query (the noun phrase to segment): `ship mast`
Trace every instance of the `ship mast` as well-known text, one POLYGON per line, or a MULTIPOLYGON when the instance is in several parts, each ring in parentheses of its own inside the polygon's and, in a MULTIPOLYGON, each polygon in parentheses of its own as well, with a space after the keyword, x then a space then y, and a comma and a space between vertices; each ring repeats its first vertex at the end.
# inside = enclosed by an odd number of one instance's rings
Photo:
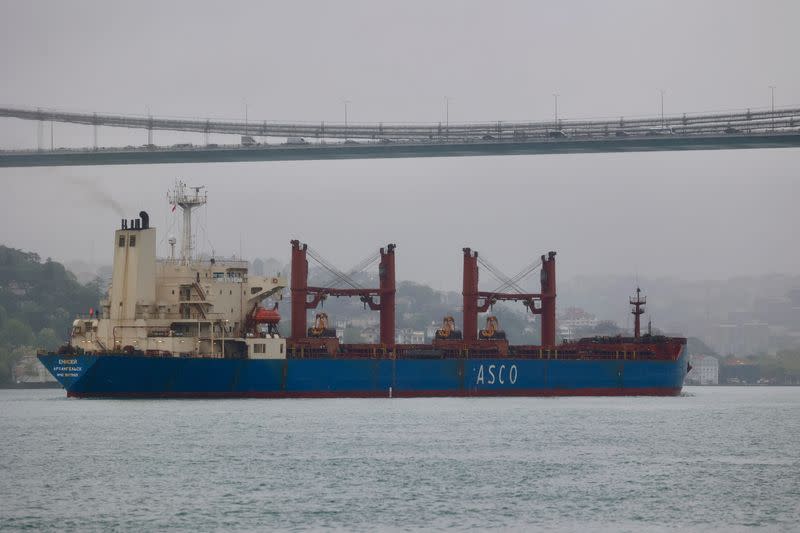
POLYGON ((207 194, 201 191, 205 188, 204 186, 194 187, 187 187, 185 183, 181 181, 177 181, 174 188, 168 195, 168 199, 170 203, 181 207, 183 214, 183 235, 181 245, 181 261, 187 263, 191 261, 193 248, 191 221, 193 209, 207 203, 207 194))
POLYGON ((641 289, 637 286, 635 300, 632 296, 629 300, 629 303, 634 307, 631 311, 635 318, 634 325, 634 338, 639 339, 640 337, 640 317, 644 312, 643 306, 646 304, 646 297, 641 297, 641 289))

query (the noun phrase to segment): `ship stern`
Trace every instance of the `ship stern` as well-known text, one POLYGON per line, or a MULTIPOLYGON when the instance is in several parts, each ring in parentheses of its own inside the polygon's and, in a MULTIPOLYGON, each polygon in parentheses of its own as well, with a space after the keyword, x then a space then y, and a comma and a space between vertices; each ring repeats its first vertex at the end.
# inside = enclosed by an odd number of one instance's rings
POLYGON ((44 354, 38 354, 38 359, 56 380, 66 389, 68 396, 72 396, 73 391, 77 388, 81 380, 93 365, 97 362, 98 356, 94 355, 59 354, 49 353, 44 354))

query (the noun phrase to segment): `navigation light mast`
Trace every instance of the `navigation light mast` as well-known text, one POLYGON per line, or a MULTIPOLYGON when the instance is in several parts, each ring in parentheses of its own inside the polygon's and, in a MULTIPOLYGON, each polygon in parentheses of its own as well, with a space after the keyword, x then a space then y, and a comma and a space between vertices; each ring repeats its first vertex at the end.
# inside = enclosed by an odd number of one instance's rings
POLYGON ((188 187, 183 181, 177 181, 174 188, 168 195, 168 200, 174 205, 180 206, 183 212, 183 235, 181 245, 181 260, 188 263, 192 258, 193 245, 192 238, 191 219, 192 209, 207 204, 207 193, 203 191, 206 186, 192 187, 188 187))

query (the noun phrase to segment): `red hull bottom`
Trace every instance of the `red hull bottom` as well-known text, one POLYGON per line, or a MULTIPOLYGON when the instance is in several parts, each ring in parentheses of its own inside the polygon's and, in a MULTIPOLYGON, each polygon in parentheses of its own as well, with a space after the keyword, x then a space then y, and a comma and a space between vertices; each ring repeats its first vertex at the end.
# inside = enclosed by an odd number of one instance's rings
MULTIPOLYGON (((646 388, 596 388, 574 389, 521 389, 482 391, 439 391, 435 390, 415 391, 396 391, 391 396, 397 398, 450 397, 554 397, 577 396, 679 396, 682 388, 650 387, 646 388)), ((77 398, 155 398, 188 399, 277 398, 386 398, 390 395, 385 391, 354 392, 340 391, 313 391, 305 392, 255 391, 235 392, 165 392, 156 394, 128 392, 106 393, 92 393, 68 392, 66 396, 77 398)))

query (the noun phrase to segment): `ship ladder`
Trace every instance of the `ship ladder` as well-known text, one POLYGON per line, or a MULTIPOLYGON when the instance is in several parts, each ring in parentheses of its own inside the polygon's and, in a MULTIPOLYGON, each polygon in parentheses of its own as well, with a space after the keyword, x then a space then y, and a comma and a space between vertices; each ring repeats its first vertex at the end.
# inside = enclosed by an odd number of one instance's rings
POLYGON ((203 305, 206 301, 206 297, 202 288, 198 282, 194 282, 192 285, 198 294, 200 298, 200 302, 197 302, 196 306, 200 313, 203 319, 207 319, 203 305))

